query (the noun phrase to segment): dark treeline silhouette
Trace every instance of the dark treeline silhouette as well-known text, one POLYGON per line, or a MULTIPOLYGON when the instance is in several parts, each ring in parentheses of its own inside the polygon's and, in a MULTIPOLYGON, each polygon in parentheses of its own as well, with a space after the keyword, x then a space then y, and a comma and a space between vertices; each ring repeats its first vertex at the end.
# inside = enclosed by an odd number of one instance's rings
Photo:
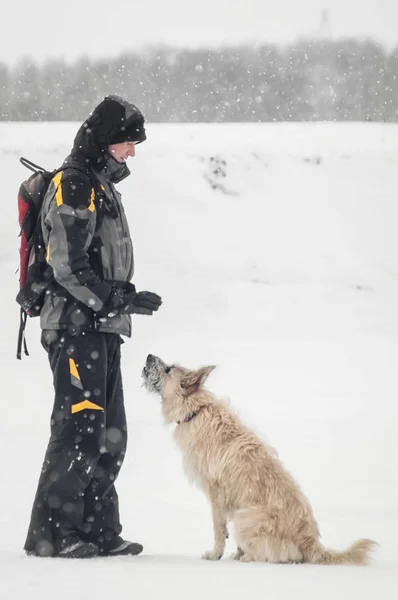
POLYGON ((39 66, 27 58, 12 68, 0 62, 0 120, 15 121, 81 121, 106 94, 115 93, 125 96, 142 108, 148 121, 163 122, 307 121, 314 120, 398 121, 398 48, 389 52, 373 40, 346 39, 337 41, 325 40, 305 40, 286 46, 267 45, 228 47, 213 49, 181 49, 164 47, 125 54, 115 58, 99 59, 83 58, 71 64, 61 60, 48 61, 39 66))

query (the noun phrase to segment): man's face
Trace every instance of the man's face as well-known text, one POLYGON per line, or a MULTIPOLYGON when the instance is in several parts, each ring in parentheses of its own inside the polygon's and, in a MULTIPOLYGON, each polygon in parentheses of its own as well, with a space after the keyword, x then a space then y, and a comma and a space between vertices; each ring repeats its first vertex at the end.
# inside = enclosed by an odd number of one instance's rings
POLYGON ((109 152, 117 162, 122 163, 126 161, 128 157, 135 157, 135 146, 136 142, 123 142, 121 143, 113 144, 109 146, 109 152))

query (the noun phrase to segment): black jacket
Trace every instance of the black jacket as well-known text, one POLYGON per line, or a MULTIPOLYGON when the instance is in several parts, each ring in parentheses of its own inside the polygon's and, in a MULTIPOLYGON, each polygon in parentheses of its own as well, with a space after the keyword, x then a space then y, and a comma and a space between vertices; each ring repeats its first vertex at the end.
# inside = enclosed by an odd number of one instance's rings
POLYGON ((116 97, 107 97, 94 111, 77 133, 71 153, 64 162, 64 170, 56 174, 50 185, 43 202, 42 219, 42 229, 46 250, 46 259, 52 270, 53 280, 41 311, 41 329, 66 329, 77 333, 89 329, 131 336, 131 317, 126 314, 110 317, 117 289, 124 289, 133 276, 134 270, 133 247, 120 195, 113 185, 130 174, 126 164, 117 163, 107 151, 109 145, 121 129, 134 127, 139 142, 145 140, 144 119, 136 107, 116 97))

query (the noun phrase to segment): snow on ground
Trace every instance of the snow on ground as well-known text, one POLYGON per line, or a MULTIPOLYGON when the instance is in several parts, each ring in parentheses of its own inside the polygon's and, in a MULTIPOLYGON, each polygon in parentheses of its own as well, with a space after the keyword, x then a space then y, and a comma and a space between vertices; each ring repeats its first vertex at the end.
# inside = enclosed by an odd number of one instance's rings
POLYGON ((26 557, 22 552, 31 506, 48 437, 52 397, 52 381, 45 354, 39 344, 38 322, 31 320, 26 331, 31 356, 17 362, 15 353, 19 314, 16 303, 18 252, 16 197, 19 182, 29 174, 17 161, 22 155, 48 168, 56 168, 70 149, 77 123, 4 123, 0 125, 0 151, 2 171, 2 210, 0 252, 2 334, 0 340, 2 387, 0 538, 0 600, 18 598, 70 600, 95 596, 147 599, 247 598, 326 600, 352 598, 390 600, 398 596, 398 375, 398 210, 396 176, 398 169, 398 126, 379 124, 320 124, 148 125, 148 139, 131 162, 132 176, 120 185, 135 244, 137 287, 161 293, 165 303, 154 318, 136 318, 133 339, 123 346, 124 382, 129 425, 129 450, 118 484, 125 537, 143 542, 146 551, 139 557, 69 561, 26 557), (200 560, 200 555, 212 545, 211 513, 203 494, 186 481, 169 429, 162 425, 158 400, 141 387, 140 371, 149 352, 186 366, 219 365, 207 382, 210 390, 227 397, 246 422, 277 448, 282 460, 300 483, 315 509, 325 545, 341 550, 359 537, 373 537, 380 545, 370 568, 239 564, 227 558, 235 548, 230 538, 225 558, 215 564, 200 560))

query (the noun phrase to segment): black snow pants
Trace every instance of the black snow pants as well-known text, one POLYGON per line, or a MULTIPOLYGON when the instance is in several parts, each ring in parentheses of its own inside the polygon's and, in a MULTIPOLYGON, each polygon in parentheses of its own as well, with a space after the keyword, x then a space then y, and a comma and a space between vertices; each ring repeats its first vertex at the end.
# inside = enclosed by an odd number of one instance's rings
POLYGON ((47 350, 54 380, 55 398, 51 421, 51 435, 45 457, 32 510, 31 520, 24 550, 43 556, 55 555, 67 542, 78 539, 100 545, 110 543, 121 531, 117 494, 114 485, 125 455, 127 439, 127 431, 120 364, 120 348, 122 341, 118 334, 94 332, 86 332, 74 336, 65 331, 43 331, 42 344, 47 350))

